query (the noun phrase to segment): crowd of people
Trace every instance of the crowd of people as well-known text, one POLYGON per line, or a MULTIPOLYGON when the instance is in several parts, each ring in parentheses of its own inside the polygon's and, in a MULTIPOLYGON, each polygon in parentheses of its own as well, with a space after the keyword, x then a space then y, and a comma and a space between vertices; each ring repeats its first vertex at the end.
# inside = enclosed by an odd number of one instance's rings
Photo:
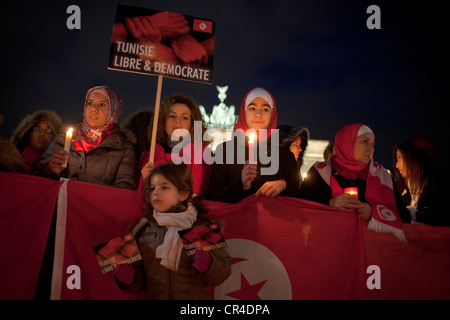
POLYGON ((307 129, 277 124, 277 107, 273 95, 260 86, 251 90, 243 98, 238 119, 233 129, 232 139, 219 144, 213 153, 209 145, 210 141, 192 139, 178 152, 181 139, 173 139, 174 130, 183 129, 194 138, 194 121, 202 122, 201 136, 208 130, 197 104, 189 97, 178 95, 169 96, 162 101, 159 113, 154 158, 150 159, 151 130, 154 114, 149 110, 136 111, 119 126, 122 102, 118 95, 108 87, 99 86, 87 90, 84 106, 83 117, 75 129, 69 151, 65 150, 65 128, 55 111, 39 110, 23 119, 9 140, 1 138, 1 171, 30 174, 55 179, 66 178, 143 192, 145 216, 133 231, 144 253, 144 266, 134 267, 123 265, 116 269, 115 276, 119 287, 126 290, 141 287, 145 281, 152 290, 147 296, 165 298, 174 297, 191 299, 193 294, 203 299, 208 295, 207 284, 221 284, 230 274, 231 257, 223 250, 217 250, 212 253, 202 251, 189 258, 181 253, 177 230, 190 228, 195 225, 206 225, 210 222, 205 216, 207 209, 202 200, 236 203, 252 195, 265 197, 288 196, 314 201, 343 211, 354 212, 364 220, 371 221, 375 208, 381 205, 386 206, 405 223, 421 223, 436 226, 450 226, 450 215, 443 210, 444 185, 433 163, 436 149, 431 142, 420 136, 395 146, 393 153, 394 175, 374 161, 375 134, 368 125, 356 123, 346 125, 338 132, 324 153, 324 161, 318 162, 309 169, 306 180, 301 177, 300 171, 310 135, 307 129), (179 289, 171 293, 168 284, 160 281, 169 272, 184 270, 174 277, 179 289), (248 138, 238 139, 239 133, 256 132, 254 143, 256 150, 264 149, 266 154, 254 153, 248 138), (264 156, 276 154, 279 164, 268 174, 261 173, 271 165, 264 156), (198 149, 201 155, 209 154, 216 157, 212 164, 194 158, 198 149), (180 164, 173 163, 177 157, 190 160, 180 164), (240 159, 240 150, 244 150, 244 160, 240 159), (145 279, 144 273, 155 275, 145 279))

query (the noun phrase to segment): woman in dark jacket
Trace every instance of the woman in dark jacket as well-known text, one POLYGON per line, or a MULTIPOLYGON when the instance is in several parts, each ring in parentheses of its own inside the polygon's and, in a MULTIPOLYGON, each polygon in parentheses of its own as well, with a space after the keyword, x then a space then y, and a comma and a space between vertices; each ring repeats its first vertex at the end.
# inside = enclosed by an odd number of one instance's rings
POLYGON ((278 127, 280 134, 281 147, 287 147, 294 155, 296 160, 297 166, 300 182, 302 181, 301 170, 304 160, 304 155, 307 148, 310 134, 308 128, 298 128, 287 125, 280 125, 278 127))
POLYGON ((137 186, 137 172, 136 155, 133 146, 121 131, 118 123, 121 111, 122 102, 118 95, 112 90, 106 87, 93 87, 87 93, 84 108, 83 120, 74 131, 70 153, 64 152, 65 138, 64 132, 57 136, 47 150, 39 164, 37 173, 42 176, 57 179, 61 177, 98 184, 112 186, 127 189, 135 190, 137 186), (67 168, 63 167, 67 160, 67 168))
POLYGON ((207 199, 224 202, 235 203, 253 194, 273 197, 278 195, 283 196, 295 196, 299 186, 299 179, 295 158, 288 148, 279 146, 279 142, 277 126, 277 113, 275 101, 271 94, 263 88, 255 88, 248 93, 242 101, 240 115, 234 128, 233 139, 217 146, 215 153, 215 162, 212 166, 212 169, 207 199), (256 135, 256 139, 252 142, 243 137, 252 132, 256 135))

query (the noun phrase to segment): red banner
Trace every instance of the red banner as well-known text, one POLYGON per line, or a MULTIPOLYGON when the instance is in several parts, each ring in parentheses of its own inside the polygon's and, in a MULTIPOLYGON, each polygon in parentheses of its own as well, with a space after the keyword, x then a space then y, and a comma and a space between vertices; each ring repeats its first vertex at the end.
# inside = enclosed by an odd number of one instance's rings
MULTIPOLYGON (((251 197, 235 204, 205 201, 210 208, 209 217, 221 223, 227 243, 227 249, 232 258, 232 274, 223 284, 212 290, 214 299, 284 299, 450 299, 450 228, 419 225, 403 225, 408 243, 404 243, 391 234, 376 233, 367 229, 367 224, 351 213, 341 212, 319 204, 299 199, 284 197, 271 198, 259 197, 255 199, 251 197)), ((128 232, 142 218, 141 201, 138 192, 69 180, 67 184, 67 198, 60 197, 59 209, 66 207, 65 242, 63 256, 62 272, 60 299, 141 299, 142 295, 127 293, 116 288, 111 271, 103 275, 92 247, 128 232)), ((0 266, 0 299, 32 299, 50 224, 61 182, 23 175, 0 173, 2 206, 0 210, 0 231, 1 255, 10 262, 0 266)))
POLYGON ((0 172, 0 195, 1 199, 0 212, 0 255, 2 259, 0 266, 0 299, 33 299, 35 289, 44 253, 51 221, 54 211, 61 182, 32 176, 0 172))

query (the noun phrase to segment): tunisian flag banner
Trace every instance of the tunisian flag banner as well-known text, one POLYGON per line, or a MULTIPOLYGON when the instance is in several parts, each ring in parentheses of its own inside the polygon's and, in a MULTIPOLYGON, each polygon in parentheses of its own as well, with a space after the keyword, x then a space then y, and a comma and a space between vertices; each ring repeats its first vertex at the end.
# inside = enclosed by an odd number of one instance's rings
MULTIPOLYGON (((236 204, 204 201, 210 207, 209 217, 222 225, 228 251, 232 258, 232 273, 224 283, 211 290, 213 299, 243 299, 252 300, 284 299, 450 299, 450 228, 419 225, 403 225, 407 244, 389 233, 377 233, 367 229, 367 224, 352 213, 338 211, 316 203, 288 197, 250 197, 236 204)), ((0 299, 32 299, 44 251, 51 219, 57 202, 57 221, 52 293, 52 299, 142 299, 142 294, 132 294, 119 290, 114 282, 112 272, 102 273, 94 252, 93 247, 129 232, 142 216, 140 196, 138 192, 74 181, 56 181, 30 176, 0 172, 0 195, 2 203, 0 210, 0 231, 1 255, 9 261, 0 265, 0 299)))

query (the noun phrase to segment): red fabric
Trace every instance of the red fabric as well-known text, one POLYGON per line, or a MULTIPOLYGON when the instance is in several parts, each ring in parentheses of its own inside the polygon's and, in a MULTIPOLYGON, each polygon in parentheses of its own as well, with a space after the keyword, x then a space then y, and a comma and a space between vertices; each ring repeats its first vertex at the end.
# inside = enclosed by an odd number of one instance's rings
MULTIPOLYGON (((372 213, 373 225, 369 225, 369 228, 375 228, 384 232, 394 232, 401 240, 405 241, 402 231, 403 225, 397 207, 393 187, 394 189, 392 178, 388 172, 380 165, 371 161, 369 164, 369 173, 367 176, 365 196, 366 201, 371 205, 372 213), (383 226, 387 226, 387 228, 376 228, 376 222, 383 226)), ((314 165, 323 179, 331 188, 333 198, 345 192, 332 174, 332 170, 330 164, 330 160, 325 162, 318 162, 314 165)))
MULTIPOLYGON (((236 204, 204 201, 211 208, 208 217, 221 223, 232 259, 232 274, 224 283, 213 290, 214 297, 251 299, 450 299, 450 228, 404 224, 404 230, 408 243, 401 242, 391 234, 374 232, 366 228, 366 223, 353 213, 343 212, 309 201, 286 197, 268 198, 261 196, 256 199, 252 196, 236 204), (366 283, 368 278, 367 267, 376 264, 380 269, 381 289, 368 289, 366 283)), ((142 216, 139 192, 69 180, 68 186, 67 223, 61 299, 141 299, 143 295, 127 293, 118 289, 113 278, 113 272, 102 274, 92 247, 129 232, 142 216), (81 273, 81 289, 67 289, 66 282, 70 275, 66 271, 69 265, 78 265, 81 273)), ((0 265, 0 299, 31 299, 36 282, 60 182, 26 175, 6 173, 0 173, 1 188, 0 229, 1 252, 5 262, 0 265)))
POLYGON ((69 265, 79 265, 81 272, 81 290, 70 290, 64 285, 68 274, 63 280, 61 299, 141 299, 141 294, 128 293, 119 289, 113 278, 113 272, 102 274, 94 252, 93 247, 128 233, 144 215, 142 211, 142 201, 139 193, 134 191, 76 181, 69 181, 68 186, 67 223, 63 272, 63 276, 69 265))
MULTIPOLYGON (((24 148, 22 152, 22 156, 24 160, 26 169, 26 172, 30 172, 33 165, 34 164, 38 161, 39 161, 43 154, 45 150, 39 150, 32 146, 31 142, 24 148)), ((31 135, 30 138, 31 140, 31 135)))
POLYGON ((57 199, 60 182, 43 178, 26 175, 0 172, 0 195, 1 199, 0 214, 0 252, 3 260, 0 266, 0 299, 32 299, 36 285, 45 249, 48 234, 57 199))
MULTIPOLYGON (((255 88, 248 92, 244 98, 241 103, 240 111, 237 122, 236 123, 233 129, 234 131, 241 129, 244 133, 249 129, 246 123, 246 118, 245 113, 247 106, 245 103, 247 97, 255 88)), ((271 94, 269 93, 271 95, 273 103, 271 118, 268 125, 266 129, 267 131, 267 138, 269 138, 271 134, 271 130, 273 129, 277 129, 277 110, 275 100, 271 94)))
POLYGON ((102 132, 98 139, 94 141, 76 140, 73 141, 73 144, 75 151, 84 151, 86 152, 95 147, 99 145, 107 136, 113 132, 114 132, 114 128, 113 127, 109 127, 102 132))
MULTIPOLYGON (((351 299, 366 298, 364 264, 364 251, 358 218, 355 214, 339 213, 331 208, 304 200, 285 197, 270 198, 262 196, 256 199, 251 196, 236 204, 227 204, 205 201, 210 208, 209 217, 224 225, 224 237, 228 242, 238 239, 234 245, 243 248, 249 240, 259 244, 251 247, 235 256, 231 254, 233 259, 232 272, 241 281, 231 285, 228 294, 237 295, 241 298, 260 299, 283 299, 290 293, 292 299, 351 299), (279 280, 276 275, 282 273, 282 266, 274 267, 274 257, 267 255, 265 260, 260 254, 253 256, 252 251, 258 248, 260 244, 272 252, 279 260, 288 274, 291 288, 277 288, 277 282, 286 284, 286 280, 279 280), (251 287, 257 283, 261 284, 261 288, 251 287), (250 285, 246 286, 247 280, 250 285)), ((265 249, 260 248, 263 254, 268 254, 265 249)))

